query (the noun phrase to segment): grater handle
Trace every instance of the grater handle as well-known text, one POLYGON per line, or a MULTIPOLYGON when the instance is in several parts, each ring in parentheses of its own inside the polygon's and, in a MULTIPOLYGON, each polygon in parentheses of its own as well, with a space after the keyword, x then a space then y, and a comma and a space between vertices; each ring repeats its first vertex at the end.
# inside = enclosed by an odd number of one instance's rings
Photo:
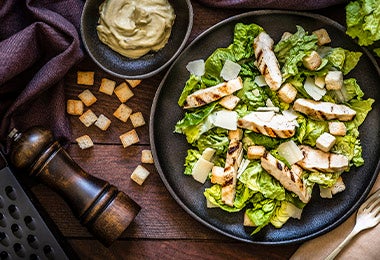
POLYGON ((119 191, 116 187, 103 180, 93 176, 84 171, 70 156, 62 146, 53 137, 51 131, 38 127, 34 127, 21 134, 18 133, 10 136, 13 140, 11 147, 10 159, 12 164, 18 169, 27 169, 30 175, 35 177, 39 180, 59 193, 65 200, 83 225, 106 246, 108 246, 121 235, 133 220, 140 210, 140 206, 127 195, 123 192, 119 191))

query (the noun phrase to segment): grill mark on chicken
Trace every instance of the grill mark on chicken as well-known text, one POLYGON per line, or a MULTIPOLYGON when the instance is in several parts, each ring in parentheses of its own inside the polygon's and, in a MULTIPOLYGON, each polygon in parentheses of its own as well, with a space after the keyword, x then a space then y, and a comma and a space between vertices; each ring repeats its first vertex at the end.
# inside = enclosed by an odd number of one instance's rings
POLYGON ((283 170, 283 168, 280 162, 278 161, 276 164, 276 165, 279 170, 283 170))

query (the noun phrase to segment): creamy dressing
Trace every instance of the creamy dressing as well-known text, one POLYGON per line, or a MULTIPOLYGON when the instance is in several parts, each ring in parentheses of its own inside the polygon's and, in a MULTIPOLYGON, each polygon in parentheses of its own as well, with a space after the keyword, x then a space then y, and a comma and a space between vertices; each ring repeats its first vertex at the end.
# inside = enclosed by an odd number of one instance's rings
POLYGON ((163 48, 168 41, 175 18, 174 10, 167 0, 107 0, 99 7, 100 16, 97 28, 98 36, 101 41, 115 51, 126 57, 134 59, 141 57, 150 51, 157 51, 163 48))

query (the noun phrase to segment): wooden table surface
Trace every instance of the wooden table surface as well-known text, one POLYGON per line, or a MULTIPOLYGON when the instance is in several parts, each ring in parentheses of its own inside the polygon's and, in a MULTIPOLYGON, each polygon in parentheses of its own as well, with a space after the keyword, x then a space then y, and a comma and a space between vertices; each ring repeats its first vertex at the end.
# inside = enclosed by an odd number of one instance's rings
MULTIPOLYGON (((113 77, 103 71, 87 57, 83 61, 71 70, 66 77, 66 92, 67 98, 76 98, 78 94, 87 87, 76 85, 76 72, 80 70, 95 71, 95 85, 89 88, 97 96, 98 100, 91 108, 96 114, 103 113, 112 120, 110 128, 104 132, 94 126, 87 128, 74 116, 68 116, 72 127, 72 141, 68 148, 68 152, 79 165, 86 171, 109 182, 125 192, 142 207, 141 211, 119 240, 107 248, 95 239, 79 222, 73 215, 68 205, 54 192, 44 185, 40 184, 33 186, 32 190, 70 244, 81 259, 235 259, 288 259, 299 245, 269 246, 255 245, 237 241, 224 236, 202 225, 185 212, 171 196, 164 186, 153 164, 143 164, 151 173, 143 185, 139 186, 130 179, 131 172, 140 164, 141 150, 150 149, 149 134, 149 116, 154 95, 166 71, 142 81, 141 85, 133 89, 134 95, 126 104, 132 108, 134 112, 141 111, 146 121, 145 125, 136 129, 140 139, 140 143, 124 149, 119 140, 119 135, 133 128, 130 121, 123 123, 112 116, 113 111, 117 108, 120 103, 115 95, 108 96, 97 91, 101 78, 105 77, 121 83, 123 79, 113 77), (94 147, 82 151, 75 142, 75 138, 84 134, 90 135, 94 142, 94 147)), ((194 23, 189 42, 193 40, 202 32, 211 26, 228 17, 247 11, 235 9, 227 10, 207 8, 193 1, 194 17, 194 23)), ((330 17, 344 24, 344 5, 316 12, 330 17)))

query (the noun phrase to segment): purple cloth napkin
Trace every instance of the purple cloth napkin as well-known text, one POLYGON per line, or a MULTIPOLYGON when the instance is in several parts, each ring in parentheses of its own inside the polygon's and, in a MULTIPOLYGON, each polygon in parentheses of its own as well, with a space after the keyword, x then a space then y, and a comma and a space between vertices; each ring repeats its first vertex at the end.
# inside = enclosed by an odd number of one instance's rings
POLYGON ((319 9, 331 6, 348 2, 348 0, 290 0, 286 1, 282 0, 225 0, 198 0, 198 2, 211 7, 226 8, 261 8, 276 9, 299 10, 312 10, 319 9))
POLYGON ((59 1, 39 0, 0 0, 0 129, 0 149, 7 154, 8 133, 14 127, 22 131, 34 125, 42 125, 51 129, 58 138, 68 138, 70 134, 70 129, 65 113, 64 83, 63 78, 70 68, 84 56, 80 46, 80 40, 78 32, 80 27, 80 19, 83 6, 83 0, 63 0, 59 1))

